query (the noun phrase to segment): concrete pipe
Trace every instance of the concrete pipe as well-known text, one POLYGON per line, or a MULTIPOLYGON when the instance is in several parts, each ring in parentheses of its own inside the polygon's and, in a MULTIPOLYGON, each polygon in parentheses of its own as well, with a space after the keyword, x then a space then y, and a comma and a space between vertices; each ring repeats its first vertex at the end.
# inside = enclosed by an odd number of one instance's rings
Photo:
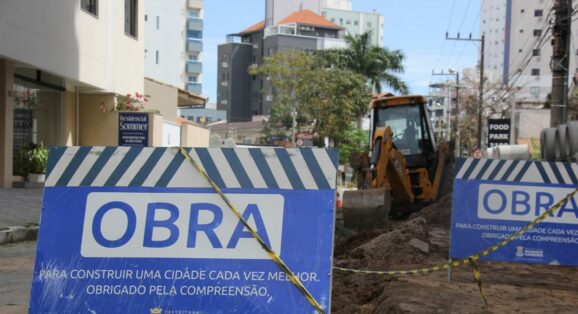
POLYGON ((569 121, 567 125, 567 134, 569 146, 569 155, 574 157, 574 159, 577 153, 578 155, 578 121, 569 121))
POLYGON ((557 128, 547 128, 543 130, 543 135, 540 143, 543 151, 543 160, 550 161, 556 161, 559 157, 559 152, 556 145, 557 139, 556 139, 558 135, 557 128))
POLYGON ((545 160, 546 159, 545 154, 545 130, 547 129, 542 129, 542 130, 540 133, 540 156, 541 160, 545 160))
POLYGON ((503 145, 496 148, 497 152, 497 159, 510 160, 529 160, 530 156, 528 145, 503 145))
POLYGON ((557 127, 558 136, 556 136, 556 144, 555 144, 559 153, 558 160, 562 161, 566 161, 570 155, 570 144, 568 134, 568 128, 566 124, 562 124, 557 127))

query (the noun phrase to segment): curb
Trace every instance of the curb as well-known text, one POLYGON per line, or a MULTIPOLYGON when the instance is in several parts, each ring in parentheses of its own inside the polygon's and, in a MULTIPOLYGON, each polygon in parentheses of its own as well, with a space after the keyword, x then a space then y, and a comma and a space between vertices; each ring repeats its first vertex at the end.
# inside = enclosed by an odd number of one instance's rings
POLYGON ((26 241, 32 241, 37 239, 38 231, 38 224, 28 224, 23 226, 1 227, 0 230, 0 245, 17 242, 26 241))

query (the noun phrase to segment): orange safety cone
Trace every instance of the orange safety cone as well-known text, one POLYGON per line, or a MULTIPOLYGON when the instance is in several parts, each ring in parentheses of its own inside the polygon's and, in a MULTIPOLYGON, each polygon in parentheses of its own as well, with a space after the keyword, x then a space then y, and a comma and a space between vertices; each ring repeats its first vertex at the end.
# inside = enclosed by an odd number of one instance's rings
POLYGON ((340 192, 338 191, 336 195, 336 208, 342 209, 340 208, 342 208, 342 197, 340 192))

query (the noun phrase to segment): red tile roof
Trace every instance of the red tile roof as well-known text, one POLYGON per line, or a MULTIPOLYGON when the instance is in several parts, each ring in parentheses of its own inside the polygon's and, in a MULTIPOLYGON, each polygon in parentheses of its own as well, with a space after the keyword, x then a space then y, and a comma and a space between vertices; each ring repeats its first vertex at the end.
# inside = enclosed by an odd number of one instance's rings
POLYGON ((341 28, 340 26, 311 11, 306 9, 307 10, 298 11, 293 13, 282 20, 278 23, 279 25, 286 24, 295 23, 304 25, 317 26, 339 29, 341 28))
POLYGON ((258 23, 253 25, 246 29, 240 32, 239 34, 247 34, 262 30, 265 26, 265 20, 263 20, 258 23))
MULTIPOLYGON (((342 27, 309 10, 305 10, 297 11, 286 17, 276 24, 279 25, 295 23, 305 25, 313 26, 317 26, 336 29, 341 29, 342 27)), ((259 31, 265 28, 265 20, 263 20, 258 23, 251 26, 243 31, 239 32, 239 35, 249 34, 254 32, 259 31)))

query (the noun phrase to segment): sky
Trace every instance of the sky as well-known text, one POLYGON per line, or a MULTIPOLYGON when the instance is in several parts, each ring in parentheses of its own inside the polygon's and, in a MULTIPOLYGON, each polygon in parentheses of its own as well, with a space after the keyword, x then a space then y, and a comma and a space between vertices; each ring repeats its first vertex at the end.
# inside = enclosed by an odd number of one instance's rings
MULTIPOLYGON (((432 76, 432 71, 436 73, 447 72, 449 68, 458 70, 475 67, 478 61, 479 42, 445 40, 446 32, 452 37, 456 37, 458 32, 462 38, 472 32, 472 38, 479 38, 480 0, 352 0, 353 11, 370 12, 376 11, 384 16, 384 46, 390 49, 403 51, 406 57, 405 71, 400 77, 410 86, 410 93, 428 95, 430 83, 454 78, 451 76, 432 76)), ((217 75, 217 45, 225 43, 227 34, 236 33, 264 19, 265 7, 265 0, 206 0, 204 18, 203 87, 203 95, 209 97, 209 103, 216 103, 217 75)))

